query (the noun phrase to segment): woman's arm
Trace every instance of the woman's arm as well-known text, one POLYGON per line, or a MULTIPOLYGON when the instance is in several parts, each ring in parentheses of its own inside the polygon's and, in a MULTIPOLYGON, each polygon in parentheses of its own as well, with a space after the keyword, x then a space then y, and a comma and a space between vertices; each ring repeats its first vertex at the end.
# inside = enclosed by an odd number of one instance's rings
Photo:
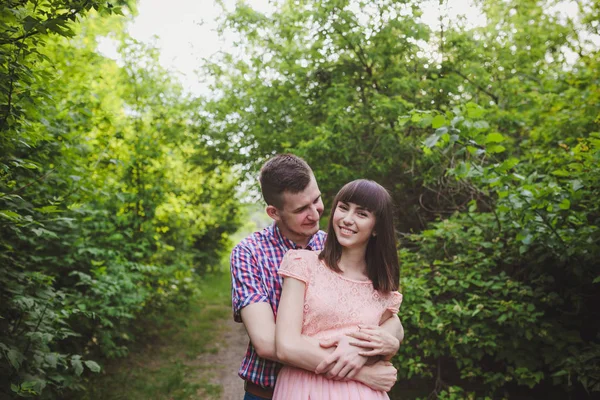
MULTIPOLYGON (((283 363, 310 371, 314 371, 321 361, 330 354, 331 350, 323 349, 316 340, 302 335, 303 312, 305 283, 299 280, 289 277, 285 277, 278 310, 276 323, 275 344, 277 358, 283 363)), ((356 380, 376 390, 389 391, 395 382, 396 371, 390 363, 379 362, 372 365, 363 367, 355 371, 350 371, 356 380)))
MULTIPOLYGON (((318 365, 334 350, 321 347, 316 339, 302 335, 302 322, 304 318, 304 282, 287 276, 283 281, 283 287, 275 327, 275 346, 277 357, 283 363, 314 372, 318 365)), ((363 367, 364 362, 357 363, 352 357, 347 358, 334 355, 335 359, 331 367, 336 369, 335 379, 354 379, 376 390, 390 390, 381 383, 390 383, 389 375, 396 372, 391 365, 386 368, 382 364, 363 367), (381 376, 387 370, 387 375, 381 376)), ((348 349, 341 349, 341 354, 345 353, 348 349)), ((352 354, 357 354, 356 350, 351 350, 352 354)), ((330 367, 322 372, 327 373, 330 367)))
POLYGON ((277 357, 281 362, 307 370, 314 371, 319 363, 331 352, 320 347, 316 341, 303 337, 301 333, 302 329, 305 283, 299 280, 289 277, 285 277, 276 320, 275 343, 277 357))

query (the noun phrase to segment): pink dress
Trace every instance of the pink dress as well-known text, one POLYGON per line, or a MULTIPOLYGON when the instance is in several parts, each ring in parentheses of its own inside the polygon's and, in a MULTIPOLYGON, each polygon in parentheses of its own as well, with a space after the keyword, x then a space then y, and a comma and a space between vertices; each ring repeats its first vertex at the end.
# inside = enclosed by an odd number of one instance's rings
MULTIPOLYGON (((380 320, 386 309, 396 314, 402 301, 402 295, 398 292, 382 293, 374 290, 371 281, 359 281, 346 278, 330 269, 319 259, 317 252, 302 250, 290 250, 285 256, 277 273, 285 277, 291 277, 305 282, 304 315, 302 329, 302 334, 322 340, 358 330, 358 324, 379 325, 380 320)), ((278 375, 273 400, 364 400, 389 399, 387 393, 374 390, 363 384, 356 381, 345 382, 330 380, 321 375, 308 371, 284 365, 278 375)))

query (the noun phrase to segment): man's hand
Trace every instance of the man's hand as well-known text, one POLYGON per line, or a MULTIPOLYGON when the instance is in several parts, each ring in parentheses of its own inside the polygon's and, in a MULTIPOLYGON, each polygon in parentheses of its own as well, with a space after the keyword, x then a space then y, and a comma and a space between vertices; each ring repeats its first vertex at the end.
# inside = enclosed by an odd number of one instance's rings
POLYGON ((370 366, 361 369, 355 379, 375 390, 389 392, 394 385, 397 379, 397 371, 392 364, 386 361, 380 361, 370 366))
POLYGON ((359 354, 364 349, 350 345, 350 339, 343 335, 327 340, 320 341, 320 345, 325 348, 337 346, 336 350, 323 360, 317 367, 315 371, 316 374, 324 373, 327 378, 335 380, 351 379, 355 377, 358 372, 363 366, 367 362, 368 358, 359 354))
POLYGON ((379 326, 371 325, 359 325, 359 331, 346 334, 350 337, 354 339, 349 342, 352 345, 364 349, 357 354, 368 357, 377 356, 383 356, 387 361, 399 350, 400 341, 394 336, 379 326))

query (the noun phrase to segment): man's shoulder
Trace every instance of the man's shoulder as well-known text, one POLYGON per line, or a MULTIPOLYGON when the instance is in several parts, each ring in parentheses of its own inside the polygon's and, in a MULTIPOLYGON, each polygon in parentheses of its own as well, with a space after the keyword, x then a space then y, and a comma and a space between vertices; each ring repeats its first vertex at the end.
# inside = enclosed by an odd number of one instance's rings
POLYGON ((242 240, 234 247, 233 252, 239 251, 250 250, 254 250, 259 247, 264 246, 264 243, 270 240, 270 226, 263 229, 252 233, 242 240))

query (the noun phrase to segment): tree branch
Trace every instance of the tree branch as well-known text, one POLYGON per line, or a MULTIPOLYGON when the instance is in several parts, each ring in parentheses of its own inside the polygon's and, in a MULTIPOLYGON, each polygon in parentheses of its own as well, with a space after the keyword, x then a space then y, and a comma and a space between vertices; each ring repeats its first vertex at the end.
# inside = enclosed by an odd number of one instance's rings
POLYGON ((454 73, 458 75, 466 80, 476 87, 477 89, 486 94, 492 98, 496 104, 499 104, 499 100, 498 96, 495 95, 480 85, 468 78, 466 75, 459 71, 451 68, 450 68, 446 71, 454 73))

